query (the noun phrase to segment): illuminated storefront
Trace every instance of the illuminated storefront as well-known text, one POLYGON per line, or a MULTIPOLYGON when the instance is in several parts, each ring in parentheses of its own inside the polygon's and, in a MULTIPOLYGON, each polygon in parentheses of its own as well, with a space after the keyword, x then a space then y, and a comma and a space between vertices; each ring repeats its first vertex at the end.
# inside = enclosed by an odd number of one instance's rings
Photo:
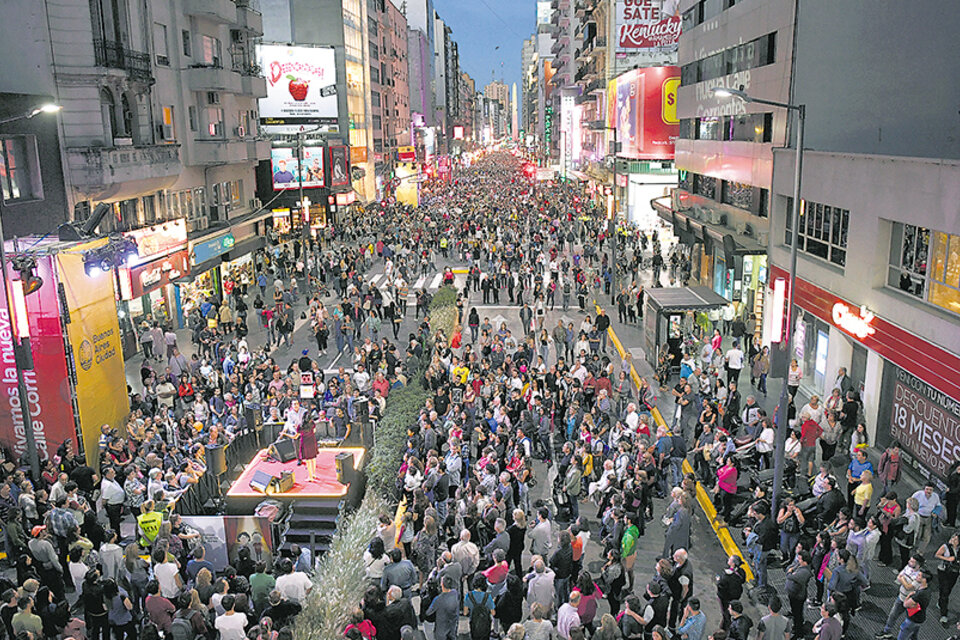
POLYGON ((137 256, 115 270, 115 275, 118 295, 117 310, 124 356, 128 357, 139 350, 138 338, 144 327, 158 324, 162 327, 169 326, 175 315, 175 294, 172 282, 190 273, 186 225, 182 218, 161 224, 123 233, 137 244, 137 256))

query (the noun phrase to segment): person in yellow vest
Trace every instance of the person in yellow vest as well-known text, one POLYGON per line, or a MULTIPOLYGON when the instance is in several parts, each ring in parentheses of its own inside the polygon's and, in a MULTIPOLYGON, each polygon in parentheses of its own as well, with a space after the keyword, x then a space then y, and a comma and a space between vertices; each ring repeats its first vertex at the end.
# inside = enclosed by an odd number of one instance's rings
POLYGON ((155 511, 155 503, 151 500, 147 500, 141 506, 141 513, 137 518, 137 527, 140 534, 139 545, 144 548, 150 548, 156 539, 159 533, 163 518, 160 512, 155 511))
POLYGON ((448 257, 448 239, 445 237, 440 237, 440 247, 441 253, 445 259, 448 257))

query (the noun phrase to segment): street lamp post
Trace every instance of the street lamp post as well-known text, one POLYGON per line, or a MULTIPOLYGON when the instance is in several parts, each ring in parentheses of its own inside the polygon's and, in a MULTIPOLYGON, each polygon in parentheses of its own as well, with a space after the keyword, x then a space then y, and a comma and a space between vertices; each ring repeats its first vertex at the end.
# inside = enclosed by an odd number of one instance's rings
POLYGON ((758 98, 746 94, 742 89, 730 89, 716 87, 712 90, 717 97, 737 97, 747 102, 768 105, 792 111, 796 114, 797 130, 796 151, 791 218, 792 223, 790 261, 786 299, 787 309, 785 314, 786 324, 781 337, 780 348, 787 351, 779 364, 781 369, 778 373, 783 382, 776 414, 776 433, 774 463, 774 478, 771 497, 771 515, 776 513, 779 498, 782 491, 785 441, 788 425, 787 410, 789 399, 786 381, 788 375, 793 327, 793 304, 796 279, 798 248, 798 233, 801 202, 801 184, 803 153, 805 114, 805 105, 801 104, 797 105, 758 98))
MULTIPOLYGON (((36 480, 40 478, 40 467, 27 390, 24 377, 24 369, 33 370, 29 338, 29 327, 24 297, 23 281, 11 281, 7 272, 7 261, 5 249, 5 238, 3 232, 3 214, 5 210, 5 196, 0 191, 0 271, 11 328, 11 335, 14 349, 18 396, 23 423, 26 450, 29 460, 32 477, 36 480), (19 287, 19 291, 14 291, 14 287, 19 287)), ((32 109, 26 113, 0 120, 1 125, 32 118, 43 113, 57 113, 62 107, 52 104, 45 104, 32 109)))

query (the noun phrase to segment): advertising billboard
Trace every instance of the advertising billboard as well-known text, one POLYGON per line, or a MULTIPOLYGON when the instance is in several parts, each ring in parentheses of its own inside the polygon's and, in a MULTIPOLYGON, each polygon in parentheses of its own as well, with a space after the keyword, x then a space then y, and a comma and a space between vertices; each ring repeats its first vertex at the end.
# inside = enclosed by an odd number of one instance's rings
POLYGON ((304 168, 301 170, 297 156, 297 150, 292 148, 271 148, 271 170, 273 177, 273 187, 275 191, 290 189, 300 189, 301 180, 303 188, 317 188, 325 186, 324 169, 324 147, 303 147, 304 168))
POLYGON ((61 286, 70 321, 67 325, 67 341, 72 354, 76 376, 75 395, 87 463, 95 468, 98 464, 100 427, 105 424, 122 431, 129 407, 119 327, 113 285, 109 274, 102 274, 95 279, 85 274, 83 252, 103 244, 106 240, 96 240, 69 251, 57 254, 61 286))
POLYGON ((681 31, 681 17, 679 9, 679 0, 617 0, 616 29, 617 39, 616 48, 618 52, 633 53, 648 51, 670 52, 678 50, 678 41, 681 31))
POLYGON ((945 479, 948 470, 955 460, 960 459, 960 403, 907 371, 889 362, 885 362, 883 384, 877 439, 885 445, 897 440, 913 461, 921 465, 919 469, 922 475, 945 479), (885 421, 889 426, 889 435, 884 434, 882 426, 885 421))
MULTIPOLYGON (((39 290, 25 297, 34 365, 34 369, 23 372, 36 447, 40 461, 52 457, 64 440, 74 440, 74 451, 78 450, 75 441, 75 423, 62 334, 57 286, 51 257, 38 255, 36 273, 44 282, 39 290)), ((6 296, 0 296, 0 397, 4 406, 0 413, 0 445, 20 459, 26 450, 26 434, 18 391, 11 320, 6 304, 6 296)), ((9 266, 8 277, 17 278, 16 272, 9 266)), ((125 389, 122 394, 126 402, 125 389)))
POLYGON ((676 105, 680 74, 679 66, 638 68, 623 74, 611 82, 610 92, 615 94, 615 114, 614 119, 621 145, 621 156, 634 159, 673 159, 675 142, 679 133, 676 105))
POLYGON ((336 125, 338 116, 338 100, 336 90, 336 70, 334 49, 327 47, 292 46, 273 44, 266 44, 258 46, 258 53, 267 84, 267 97, 259 99, 260 122, 264 125, 336 125))
POLYGON ((350 180, 348 158, 348 148, 345 146, 333 146, 329 148, 331 179, 331 186, 345 186, 350 184, 350 180))

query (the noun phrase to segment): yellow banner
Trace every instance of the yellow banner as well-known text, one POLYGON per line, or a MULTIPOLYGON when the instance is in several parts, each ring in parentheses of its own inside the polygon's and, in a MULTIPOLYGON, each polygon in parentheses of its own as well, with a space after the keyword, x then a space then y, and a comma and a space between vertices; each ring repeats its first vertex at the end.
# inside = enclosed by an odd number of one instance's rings
POLYGON ((89 277, 84 271, 83 252, 105 244, 107 240, 96 240, 58 254, 59 278, 64 290, 70 321, 67 327, 67 337, 74 364, 77 382, 75 392, 87 463, 96 468, 99 461, 99 439, 101 426, 107 424, 123 433, 123 421, 129 413, 129 404, 112 275, 112 271, 89 277))
POLYGON ((397 202, 403 204, 415 207, 419 206, 419 185, 417 181, 417 173, 416 165, 399 164, 396 168, 396 177, 399 181, 395 194, 397 202))

